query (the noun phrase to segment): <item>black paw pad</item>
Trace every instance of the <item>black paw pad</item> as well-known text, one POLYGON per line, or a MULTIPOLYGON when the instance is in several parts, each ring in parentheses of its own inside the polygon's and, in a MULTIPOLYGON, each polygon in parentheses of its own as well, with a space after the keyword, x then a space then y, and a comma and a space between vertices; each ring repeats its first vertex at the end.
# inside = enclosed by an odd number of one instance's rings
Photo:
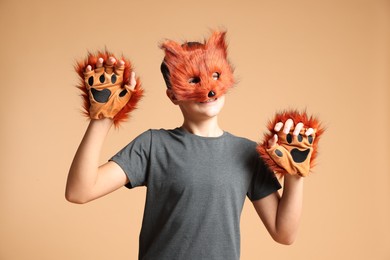
POLYGON ((119 97, 123 97, 127 94, 127 90, 125 89, 119 93, 119 97))
POLYGON ((104 89, 100 91, 93 88, 91 88, 91 92, 93 96, 94 100, 100 103, 106 103, 108 101, 111 94, 111 91, 108 89, 104 89))
POLYGON ((94 77, 92 76, 88 78, 88 82, 89 86, 92 86, 94 82, 94 77))
POLYGON ((113 85, 117 80, 117 78, 116 74, 113 74, 111 78, 111 81, 113 85))
POLYGON ((290 151, 290 153, 295 163, 300 163, 304 162, 307 158, 310 151, 310 149, 307 149, 303 151, 299 151, 301 150, 295 148, 290 151))
POLYGON ((99 77, 99 81, 102 83, 106 82, 105 81, 105 75, 103 74, 99 77))
POLYGON ((283 155, 282 150, 281 152, 278 148, 277 150, 276 148, 275 153, 278 157, 282 157, 283 155))
POLYGON ((292 135, 291 134, 287 134, 286 139, 289 144, 293 143, 292 142, 292 135))

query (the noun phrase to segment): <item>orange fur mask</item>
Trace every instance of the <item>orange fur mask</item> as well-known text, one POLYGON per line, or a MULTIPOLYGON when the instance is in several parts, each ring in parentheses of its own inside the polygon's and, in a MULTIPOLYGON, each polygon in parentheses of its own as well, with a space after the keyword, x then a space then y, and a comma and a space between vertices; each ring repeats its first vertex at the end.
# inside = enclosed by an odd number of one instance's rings
POLYGON ((233 75, 233 69, 227 58, 227 45, 225 41, 226 32, 213 32, 209 39, 203 43, 187 42, 183 44, 168 40, 163 43, 161 47, 165 52, 165 57, 162 66, 162 72, 164 69, 168 76, 164 75, 168 88, 172 89, 176 99, 200 102, 204 102, 211 99, 217 98, 223 95, 234 85, 235 81, 233 75))

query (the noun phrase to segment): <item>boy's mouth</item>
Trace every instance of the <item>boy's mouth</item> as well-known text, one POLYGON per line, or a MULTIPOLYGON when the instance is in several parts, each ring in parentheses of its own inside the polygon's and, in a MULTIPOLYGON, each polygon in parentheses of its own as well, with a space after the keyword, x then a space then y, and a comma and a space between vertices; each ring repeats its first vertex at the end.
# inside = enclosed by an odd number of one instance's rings
POLYGON ((206 104, 204 103, 209 103, 213 102, 217 100, 217 98, 212 98, 210 99, 209 99, 203 102, 201 102, 199 103, 206 104))

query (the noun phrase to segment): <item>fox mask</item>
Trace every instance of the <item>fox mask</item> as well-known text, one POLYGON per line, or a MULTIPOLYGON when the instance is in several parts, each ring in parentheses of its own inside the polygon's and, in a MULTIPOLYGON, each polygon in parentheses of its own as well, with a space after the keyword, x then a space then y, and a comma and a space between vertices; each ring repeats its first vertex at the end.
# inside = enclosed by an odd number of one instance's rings
POLYGON ((165 41, 160 47, 165 51, 165 57, 162 66, 162 71, 165 70, 166 75, 164 75, 167 85, 173 92, 177 100, 183 100, 201 102, 205 102, 211 99, 215 99, 225 94, 234 85, 235 81, 233 75, 233 69, 227 58, 227 45, 225 41, 226 32, 213 32, 209 39, 203 43, 189 42, 182 44, 169 40, 165 41))

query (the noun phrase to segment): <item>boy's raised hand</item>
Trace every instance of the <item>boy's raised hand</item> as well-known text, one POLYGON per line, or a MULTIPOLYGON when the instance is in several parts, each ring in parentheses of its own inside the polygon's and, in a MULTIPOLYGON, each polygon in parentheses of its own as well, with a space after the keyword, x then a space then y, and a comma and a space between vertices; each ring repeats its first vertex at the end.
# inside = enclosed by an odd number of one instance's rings
POLYGON ((317 153, 317 147, 319 138, 324 130, 317 119, 312 117, 308 117, 305 113, 300 113, 296 111, 286 111, 276 115, 274 119, 268 124, 269 133, 265 134, 263 143, 258 145, 257 150, 271 170, 280 175, 289 174, 294 175, 307 176, 314 164, 317 153))
POLYGON ((83 91, 85 113, 89 118, 93 119, 112 118, 116 126, 127 118, 129 113, 133 110, 143 94, 139 79, 136 79, 134 71, 132 69, 130 61, 123 57, 119 60, 112 54, 107 51, 95 54, 89 53, 87 59, 77 63, 76 70, 80 77, 80 83, 77 87, 83 91))

